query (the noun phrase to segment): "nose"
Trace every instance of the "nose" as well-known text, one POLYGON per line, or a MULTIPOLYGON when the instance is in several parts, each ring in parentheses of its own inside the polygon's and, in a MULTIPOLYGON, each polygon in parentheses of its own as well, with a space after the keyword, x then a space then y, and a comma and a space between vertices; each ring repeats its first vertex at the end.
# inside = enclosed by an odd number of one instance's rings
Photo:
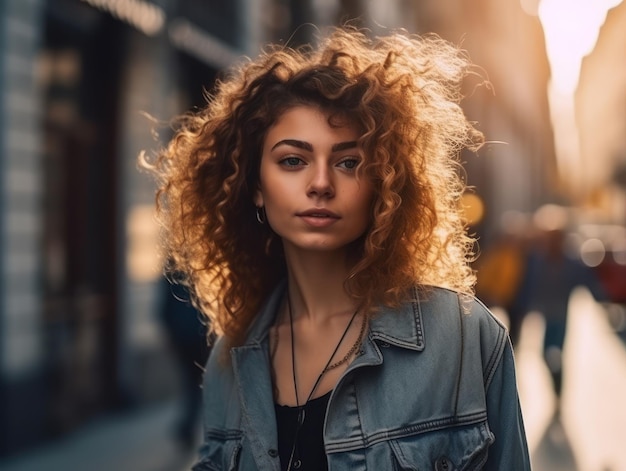
POLYGON ((323 197, 330 197, 334 196, 335 191, 331 172, 326 165, 322 165, 312 167, 312 172, 307 191, 308 196, 323 197))

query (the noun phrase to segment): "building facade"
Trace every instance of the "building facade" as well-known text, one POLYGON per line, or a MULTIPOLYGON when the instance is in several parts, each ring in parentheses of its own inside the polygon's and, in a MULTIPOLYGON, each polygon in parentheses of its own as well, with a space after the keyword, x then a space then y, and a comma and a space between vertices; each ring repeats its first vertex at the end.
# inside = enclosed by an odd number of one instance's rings
POLYGON ((158 255, 158 230, 153 218, 154 183, 136 168, 139 152, 159 147, 152 134, 154 123, 144 116, 164 120, 202 102, 202 85, 209 87, 218 72, 264 37, 246 24, 248 11, 258 7, 259 2, 210 2, 202 1, 120 2, 65 0, 7 0, 0 7, 0 234, 0 454, 7 454, 71 430, 99 414, 165 397, 172 391, 165 344, 156 319, 159 303, 156 283, 161 276, 158 255))

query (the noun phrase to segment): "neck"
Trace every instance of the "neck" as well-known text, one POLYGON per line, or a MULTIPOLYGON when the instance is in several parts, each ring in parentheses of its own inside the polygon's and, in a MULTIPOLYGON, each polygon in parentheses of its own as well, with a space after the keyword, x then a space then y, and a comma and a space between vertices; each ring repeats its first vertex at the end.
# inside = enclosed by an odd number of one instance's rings
POLYGON ((344 283, 350 268, 345 252, 336 253, 318 252, 297 253, 285 250, 288 271, 289 295, 292 305, 294 320, 304 316, 310 321, 317 323, 327 322, 334 315, 353 311, 356 307, 354 301, 346 292, 344 288, 344 283))

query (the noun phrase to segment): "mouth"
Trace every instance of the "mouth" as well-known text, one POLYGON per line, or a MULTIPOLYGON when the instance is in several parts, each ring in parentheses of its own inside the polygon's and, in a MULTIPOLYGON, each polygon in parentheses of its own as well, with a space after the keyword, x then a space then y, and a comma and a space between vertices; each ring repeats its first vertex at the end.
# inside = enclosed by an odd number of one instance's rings
POLYGON ((297 214, 306 225, 317 230, 332 227, 340 218, 340 216, 330 211, 323 209, 312 209, 297 214))
POLYGON ((297 216, 309 218, 332 219, 339 219, 338 215, 330 211, 322 209, 312 209, 314 210, 308 210, 297 214, 299 215, 297 216))

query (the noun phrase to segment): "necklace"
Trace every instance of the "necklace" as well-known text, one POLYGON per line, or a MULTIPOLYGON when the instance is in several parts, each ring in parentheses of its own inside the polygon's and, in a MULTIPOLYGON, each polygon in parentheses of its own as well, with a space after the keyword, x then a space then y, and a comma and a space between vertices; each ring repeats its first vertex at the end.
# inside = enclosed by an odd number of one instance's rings
MULTIPOLYGON (((328 364, 325 368, 324 373, 329 371, 340 366, 348 361, 360 346, 362 342, 364 332, 367 324, 365 316, 363 316, 359 334, 355 342, 350 349, 342 359, 332 364, 328 364)), ((278 343, 279 339, 278 330, 276 330, 270 352, 270 354, 272 361, 277 351, 278 343)), ((352 315, 355 316, 356 313, 352 315)), ((350 322, 352 322, 352 318, 350 322)))
POLYGON ((347 334, 360 308, 358 308, 354 311, 343 333, 326 364, 317 378, 304 404, 300 406, 297 383, 295 361, 295 349, 292 308, 289 294, 287 294, 287 304, 289 316, 291 337, 292 369, 292 373, 296 403, 298 409, 298 421, 294 437, 293 444, 288 463, 287 470, 290 471, 294 463, 298 463, 297 468, 299 468, 299 460, 294 461, 295 451, 296 453, 298 435, 305 419, 306 407, 326 372, 343 364, 349 360, 359 346, 365 329, 366 320, 364 315, 359 335, 355 343, 344 357, 340 361, 331 364, 332 360, 335 356, 347 334))
MULTIPOLYGON (((324 372, 331 370, 340 366, 348 361, 356 351, 360 347, 365 329, 366 325, 366 318, 367 317, 363 316, 359 334, 355 342, 350 349, 342 359, 334 363, 327 365, 324 372)), ((357 310, 353 315, 353 316, 348 327, 349 328, 352 321, 356 315, 357 310)))

